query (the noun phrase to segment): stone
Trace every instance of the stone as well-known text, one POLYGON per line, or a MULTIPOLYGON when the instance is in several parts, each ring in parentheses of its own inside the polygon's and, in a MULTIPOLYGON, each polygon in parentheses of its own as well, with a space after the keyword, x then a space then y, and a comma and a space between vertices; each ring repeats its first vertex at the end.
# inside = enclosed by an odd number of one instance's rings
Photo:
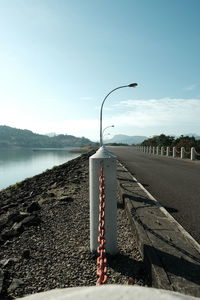
POLYGON ((30 206, 27 207, 27 212, 32 213, 32 212, 40 210, 41 208, 38 202, 34 201, 36 202, 31 203, 30 206))
POLYGON ((8 215, 8 224, 11 225, 16 222, 20 222, 22 220, 26 217, 30 215, 28 213, 16 211, 17 212, 12 213, 8 215))
POLYGON ((29 249, 25 249, 22 254, 22 257, 26 259, 30 258, 30 250, 29 249))
POLYGON ((41 220, 38 215, 31 215, 27 217, 21 221, 21 224, 27 227, 32 226, 36 226, 40 224, 41 220))
POLYGON ((18 235, 18 231, 14 229, 10 229, 12 230, 8 230, 4 232, 1 236, 1 237, 3 240, 7 240, 14 237, 18 235))
POLYGON ((0 265, 3 269, 4 268, 9 265, 11 265, 19 261, 19 259, 17 258, 7 258, 9 259, 4 259, 0 260, 0 265))
POLYGON ((23 281, 21 279, 13 278, 13 279, 9 287, 8 288, 8 292, 12 292, 16 290, 19 286, 23 284, 23 281))
POLYGON ((8 219, 8 218, 7 214, 3 214, 0 218, 0 230, 1 230, 6 227, 6 226, 8 219))
POLYGON ((0 269, 0 295, 3 287, 4 276, 4 273, 2 269, 0 269))
POLYGON ((63 196, 57 199, 60 201, 67 202, 72 202, 73 200, 73 198, 69 196, 63 196))

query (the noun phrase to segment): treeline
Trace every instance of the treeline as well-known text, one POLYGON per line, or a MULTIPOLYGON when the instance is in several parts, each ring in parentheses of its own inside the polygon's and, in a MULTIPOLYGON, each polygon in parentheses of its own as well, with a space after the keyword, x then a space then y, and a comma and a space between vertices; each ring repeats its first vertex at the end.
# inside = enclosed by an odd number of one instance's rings
POLYGON ((61 148, 69 146, 84 146, 92 143, 90 140, 84 137, 79 138, 71 135, 59 135, 51 137, 44 135, 33 133, 32 131, 28 130, 23 130, 14 128, 7 126, 0 126, 0 148, 11 148, 15 147, 32 148, 61 148))
POLYGON ((180 137, 176 138, 173 136, 169 136, 162 134, 158 136, 154 136, 145 140, 140 144, 143 146, 153 146, 158 147, 156 146, 163 147, 161 146, 168 147, 166 146, 173 147, 177 147, 177 149, 181 149, 179 148, 184 147, 186 151, 188 151, 192 148, 190 147, 195 147, 196 151, 200 151, 200 140, 195 139, 195 137, 185 136, 181 135, 180 137))

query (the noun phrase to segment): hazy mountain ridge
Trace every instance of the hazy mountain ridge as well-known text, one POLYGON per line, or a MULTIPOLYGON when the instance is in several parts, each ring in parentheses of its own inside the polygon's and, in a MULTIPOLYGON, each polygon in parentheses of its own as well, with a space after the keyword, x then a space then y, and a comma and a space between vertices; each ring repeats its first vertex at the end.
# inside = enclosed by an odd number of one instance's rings
POLYGON ((119 135, 115 135, 114 137, 110 139, 105 141, 105 143, 123 143, 131 145, 132 144, 139 144, 141 143, 149 137, 143 136, 131 136, 120 134, 119 135))
POLYGON ((60 148, 70 146, 82 146, 94 143, 88 139, 84 137, 79 138, 71 135, 65 135, 63 134, 50 137, 46 135, 39 134, 33 133, 33 132, 29 130, 25 130, 14 128, 8 126, 2 125, 0 125, 0 148, 11 148, 15 147, 32 148, 60 148))
MULTIPOLYGON (((122 143, 130 145, 135 144, 139 144, 148 139, 150 137, 144 136, 131 136, 120 134, 119 135, 115 135, 113 138, 105 140, 104 144, 105 143, 122 143)), ((200 140, 200 136, 194 133, 190 133, 185 135, 185 136, 194 137, 196 140, 200 140)), ((179 137, 174 135, 174 137, 178 138, 179 137)))

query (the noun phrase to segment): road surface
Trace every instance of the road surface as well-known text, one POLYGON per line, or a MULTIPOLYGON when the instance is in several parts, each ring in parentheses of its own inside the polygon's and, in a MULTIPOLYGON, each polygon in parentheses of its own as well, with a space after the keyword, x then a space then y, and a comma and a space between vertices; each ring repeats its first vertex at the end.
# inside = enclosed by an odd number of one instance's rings
POLYGON ((166 157, 154 155, 146 154, 133 147, 125 147, 118 146, 116 147, 108 147, 109 151, 118 156, 118 160, 122 162, 133 175, 156 199, 191 235, 200 244, 200 162, 195 162, 188 160, 175 159, 171 157, 166 157))

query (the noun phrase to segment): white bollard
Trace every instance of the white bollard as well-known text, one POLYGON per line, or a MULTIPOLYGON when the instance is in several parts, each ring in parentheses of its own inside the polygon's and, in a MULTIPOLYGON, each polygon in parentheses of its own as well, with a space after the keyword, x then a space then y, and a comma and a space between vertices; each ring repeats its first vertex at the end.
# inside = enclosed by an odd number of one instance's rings
POLYGON ((177 157, 176 156, 176 147, 173 147, 173 158, 177 157))
POLYGON ((170 156, 170 148, 169 145, 166 149, 166 156, 170 156))
POLYGON ((161 156, 165 155, 164 154, 164 147, 162 145, 161 150, 161 156))
POLYGON ((104 168, 105 182, 105 238, 106 242, 105 247, 107 253, 111 254, 115 254, 118 252, 117 245, 117 189, 116 168, 117 162, 116 157, 106 150, 105 147, 101 147, 95 154, 90 157, 89 162, 89 177, 90 209, 90 251, 94 253, 99 245, 98 240, 99 231, 98 233, 99 217, 99 181, 100 171, 102 167, 104 168))
POLYGON ((193 146, 191 149, 191 160, 195 160, 196 158, 195 152, 195 148, 193 146))
POLYGON ((149 154, 153 153, 152 152, 152 147, 150 145, 149 150, 149 154))
POLYGON ((153 147, 153 152, 152 152, 154 156, 155 154, 155 147, 153 147))
POLYGON ((185 155, 183 154, 185 154, 184 151, 185 151, 184 147, 181 147, 181 159, 183 159, 185 155))
POLYGON ((156 150, 156 154, 159 155, 159 147, 157 145, 156 150))

